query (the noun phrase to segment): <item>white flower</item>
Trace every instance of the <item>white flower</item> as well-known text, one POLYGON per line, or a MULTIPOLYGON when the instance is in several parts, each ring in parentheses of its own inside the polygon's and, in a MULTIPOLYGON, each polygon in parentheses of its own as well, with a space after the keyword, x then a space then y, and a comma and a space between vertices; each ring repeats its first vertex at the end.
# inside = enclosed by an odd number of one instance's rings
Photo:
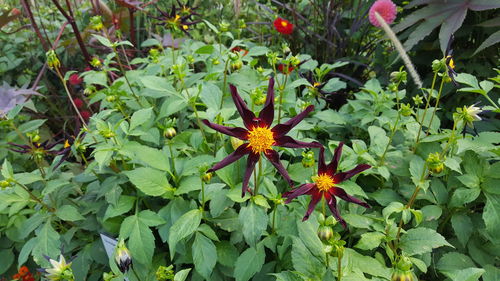
POLYGON ((45 277, 49 280, 58 281, 62 281, 64 280, 69 281, 73 281, 74 277, 71 268, 71 264, 73 263, 67 263, 63 255, 60 255, 59 260, 60 261, 58 261, 51 259, 49 260, 50 264, 51 262, 52 268, 49 268, 45 269, 46 274, 45 277))

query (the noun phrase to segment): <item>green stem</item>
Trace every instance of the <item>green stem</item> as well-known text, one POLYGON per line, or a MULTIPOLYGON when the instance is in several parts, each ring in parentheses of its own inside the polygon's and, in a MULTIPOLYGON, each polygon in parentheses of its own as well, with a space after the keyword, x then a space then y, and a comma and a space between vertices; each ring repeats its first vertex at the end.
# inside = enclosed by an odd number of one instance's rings
POLYGON ((450 143, 454 140, 456 127, 457 123, 458 122, 454 122, 453 124, 452 133, 451 131, 451 136, 449 137, 445 147, 442 152, 440 156, 441 159, 446 153, 449 147, 450 143))
POLYGON ((497 109, 500 109, 500 107, 497 105, 496 104, 487 94, 482 95, 497 109))
POLYGON ((436 101, 436 105, 435 106, 429 123, 426 134, 427 136, 429 133, 429 131, 431 127, 433 119, 437 110, 439 103, 442 92, 443 87, 444 83, 444 77, 442 77, 442 78, 438 94, 436 101))
POLYGON ((254 195, 257 195, 258 193, 259 185, 262 175, 262 158, 260 155, 258 162, 258 174, 257 179, 256 179, 255 178, 255 173, 254 176, 254 180, 256 180, 255 188, 254 195))
POLYGON ((337 281, 341 281, 342 275, 342 260, 343 254, 342 254, 338 252, 337 257, 338 255, 337 272, 337 281))
POLYGON ((275 233, 275 225, 276 215, 278 204, 275 203, 275 206, 273 211, 272 226, 272 233, 275 233))
MULTIPOLYGON (((283 85, 279 86, 280 92, 279 104, 278 109, 278 121, 277 119, 278 124, 280 124, 281 118, 282 107, 284 92, 287 82, 289 74, 288 72, 285 76, 285 80, 283 85)), ((288 64, 287 64, 285 69, 288 71, 288 64)))
POLYGON ((202 195, 202 216, 204 219, 205 207, 205 184, 203 180, 203 178, 201 182, 202 186, 201 185, 202 189, 202 191, 201 189, 202 195))
POLYGON ((176 173, 175 160, 172 147, 172 141, 169 140, 168 143, 170 154, 172 164, 172 168, 173 172, 172 175, 174 178, 175 183, 176 181, 176 173))
POLYGON ((26 191, 30 196, 33 200, 40 204, 50 212, 55 212, 55 209, 51 207, 50 207, 33 194, 29 188, 15 180, 13 182, 18 185, 26 191))
MULTIPOLYGON (((437 78, 438 72, 435 72, 431 86, 431 90, 429 94, 428 95, 426 104, 422 118, 423 119, 419 122, 420 124, 419 130, 418 132, 416 141, 415 145, 415 149, 419 141, 420 136, 422 129, 423 124, 426 114, 426 113, 430 104, 431 97, 434 90, 435 84, 437 78)), ((417 116, 417 120, 418 122, 418 118, 417 116)), ((425 98, 425 95, 424 96, 425 98)))
MULTIPOLYGON (((392 142, 394 136, 397 129, 398 124, 401 116, 400 103, 399 97, 397 93, 396 94, 396 100, 397 108, 398 112, 396 120, 394 125, 391 129, 391 134, 388 142, 381 157, 379 162, 379 166, 383 164, 384 162, 385 156, 388 151, 388 149, 392 142)), ((401 82, 398 82, 397 86, 399 87, 399 83, 401 82)))

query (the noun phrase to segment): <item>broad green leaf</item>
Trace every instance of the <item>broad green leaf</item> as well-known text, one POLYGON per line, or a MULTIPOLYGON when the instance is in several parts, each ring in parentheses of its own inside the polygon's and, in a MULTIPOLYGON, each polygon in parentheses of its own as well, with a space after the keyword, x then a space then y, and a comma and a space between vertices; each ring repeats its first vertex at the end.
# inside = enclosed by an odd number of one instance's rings
POLYGON ((355 246, 357 248, 364 250, 371 250, 379 246, 382 240, 385 236, 384 234, 377 232, 368 232, 361 235, 361 238, 355 246))
POLYGON ((307 248, 303 242, 299 238, 293 237, 292 256, 292 262, 295 270, 308 277, 314 280, 321 279, 325 271, 326 265, 320 260, 313 255, 311 253, 307 248))
POLYGON ((150 210, 142 210, 138 215, 143 223, 150 227, 157 226, 164 224, 165 224, 165 221, 161 216, 154 212, 150 210))
POLYGON ((481 192, 481 190, 477 188, 475 189, 463 188, 459 188, 455 190, 449 203, 450 207, 460 207, 477 199, 481 192))
POLYGON ((129 131, 132 131, 137 127, 143 124, 147 121, 152 117, 152 108, 144 108, 146 109, 141 109, 135 112, 134 113, 131 117, 129 131))
POLYGON ((236 281, 247 281, 251 279, 254 274, 260 271, 265 260, 265 253, 263 247, 253 248, 255 247, 250 247, 241 254, 236 261, 235 265, 234 274, 236 281))
POLYGON ((415 186, 419 186, 424 190, 426 190, 429 184, 428 185, 428 181, 424 180, 426 171, 423 169, 427 169, 425 167, 425 161, 421 158, 417 156, 413 156, 413 157, 410 162, 410 166, 409 170, 411 175, 411 178, 415 186))
POLYGON ((214 84, 212 83, 206 82, 202 84, 202 89, 200 94, 200 98, 203 102, 208 108, 212 108, 216 110, 219 110, 221 105, 221 101, 223 94, 220 88, 214 84))
POLYGON ((183 215, 174 223, 170 229, 170 233, 169 235, 168 242, 171 260, 174 258, 176 246, 179 241, 187 237, 193 233, 197 229, 201 222, 202 214, 199 209, 195 209, 188 212, 183 215))
POLYGON ((476 268, 472 267, 474 268, 469 268, 456 271, 453 272, 449 274, 452 281, 478 281, 479 279, 485 271, 484 269, 480 268, 476 268))
POLYGON ((27 242, 23 245, 18 257, 18 267, 23 266, 21 265, 25 264, 28 259, 30 254, 34 248, 37 242, 37 238, 35 237, 33 237, 27 242))
POLYGON ((376 259, 372 257, 363 255, 350 248, 346 248, 344 254, 352 263, 352 267, 358 269, 363 272, 369 274, 373 276, 384 277, 382 278, 390 279, 391 269, 387 268, 376 259))
POLYGON ((183 269, 175 274, 174 279, 173 281, 184 281, 186 280, 188 275, 191 270, 192 269, 183 269))
POLYGON ((74 206, 70 205, 64 205, 56 209, 56 215, 61 219, 65 221, 74 221, 83 220, 85 219, 74 206))
POLYGON ((500 241, 498 237, 500 230, 500 195, 487 193, 485 191, 485 195, 487 199, 483 214, 483 219, 485 223, 487 232, 493 237, 496 237, 495 241, 500 241))
POLYGON ((432 251, 432 249, 444 246, 454 247, 448 243, 442 235, 431 229, 422 227, 408 230, 405 234, 401 236, 400 245, 401 249, 405 252, 410 256, 430 252, 432 251))
POLYGON ((45 223, 43 227, 40 228, 36 235, 37 238, 35 247, 33 249, 33 256, 38 259, 38 262, 44 264, 49 264, 45 260, 44 255, 54 258, 60 254, 60 248, 61 244, 59 239, 60 235, 55 231, 51 225, 51 221, 50 220, 45 223))
POLYGON ((18 127, 18 129, 20 132, 25 133, 33 131, 37 129, 44 124, 47 120, 48 119, 38 119, 36 120, 32 120, 25 123, 24 123, 18 127))
POLYGON ((9 179, 14 178, 14 175, 12 167, 10 163, 7 159, 5 159, 2 165, 1 173, 2 175, 5 179, 9 179))
POLYGON ((2 274, 6 272, 13 263, 15 258, 15 256, 12 251, 12 249, 4 249, 0 250, 1 263, 0 264, 0 274, 2 274))
POLYGON ((232 244, 228 241, 222 241, 218 243, 216 243, 217 253, 217 261, 221 264, 228 267, 234 267, 236 261, 239 255, 237 248, 232 244))
POLYGON ((117 216, 121 215, 131 210, 134 204, 136 196, 131 196, 121 195, 116 205, 110 204, 107 209, 103 218, 103 220, 117 216))
POLYGON ((140 80, 144 85, 147 89, 151 89, 152 90, 161 92, 165 94, 171 95, 176 93, 175 89, 172 85, 167 79, 163 77, 153 76, 142 76, 144 77, 140 77, 140 80))
POLYGON ((253 203, 251 203, 246 206, 242 207, 239 214, 239 220, 242 227, 243 235, 246 241, 249 245, 253 247, 255 246, 266 229, 267 228, 268 218, 266 211, 262 208, 253 203))
POLYGON ((484 265, 485 272, 482 277, 483 279, 483 281, 495 281, 500 280, 500 268, 497 267, 492 265, 486 265, 485 267, 484 265))
POLYGON ((386 147, 389 142, 389 138, 386 136, 386 132, 382 128, 375 126, 371 126, 368 128, 368 132, 370 136, 370 150, 377 155, 380 156, 384 153, 386 147))
POLYGON ((217 260, 217 251, 215 246, 211 240, 200 233, 196 233, 194 242, 192 246, 192 252, 193 260, 195 267, 196 271, 201 275, 207 279, 209 279, 217 260))
POLYGON ((147 195, 154 196, 160 196, 167 192, 171 187, 167 179, 165 172, 160 171, 155 169, 144 167, 140 167, 142 168, 137 168, 131 171, 123 172, 128 176, 130 180, 136 187, 147 195))
POLYGON ((155 244, 155 239, 153 234, 149 227, 139 215, 135 215, 126 218, 123 222, 120 229, 120 238, 124 239, 128 237, 128 246, 135 261, 141 264, 146 265, 150 264, 154 252, 155 244))
POLYGON ((473 267, 474 263, 469 256, 456 252, 450 252, 443 255, 437 263, 436 266, 438 270, 447 275, 452 272, 466 268, 473 267))
POLYGON ((470 218, 470 217, 465 214, 454 214, 451 219, 451 223, 455 233, 457 237, 461 244, 465 247, 474 229, 474 227, 470 218))
POLYGON ((212 54, 214 50, 214 46, 212 45, 206 45, 204 46, 203 46, 199 48, 194 52, 197 54, 208 54, 208 55, 212 54))
POLYGON ((112 48, 113 46, 113 45, 110 40, 102 36, 96 34, 92 34, 92 36, 98 40, 101 44, 107 47, 112 48))
POLYGON ((320 260, 323 261, 325 258, 323 247, 323 244, 317 235, 315 235, 317 232, 317 226, 313 225, 313 224, 310 220, 303 222, 299 219, 297 222, 297 228, 299 233, 299 237, 304 244, 313 255, 320 260))
POLYGON ((128 155, 131 159, 138 160, 154 168, 164 171, 170 171, 170 158, 166 151, 157 149, 147 146, 143 145, 133 142, 126 144, 120 152, 128 155))

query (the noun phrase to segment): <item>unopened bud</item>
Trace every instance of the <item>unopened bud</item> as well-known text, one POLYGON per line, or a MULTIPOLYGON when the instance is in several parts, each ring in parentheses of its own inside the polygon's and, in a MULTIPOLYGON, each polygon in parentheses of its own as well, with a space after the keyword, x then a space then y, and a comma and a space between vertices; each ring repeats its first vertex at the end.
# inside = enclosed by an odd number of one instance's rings
POLYGON ((333 231, 331 227, 329 226, 320 226, 318 230, 317 234, 321 241, 325 242, 332 238, 333 236, 333 231))
POLYGON ((411 116, 413 112, 412 108, 410 104, 401 104, 401 108, 400 109, 401 115, 405 116, 406 117, 411 116))
POLYGON ((116 248, 115 257, 115 261, 119 269, 122 273, 126 273, 131 267, 132 265, 132 260, 131 255, 124 242, 122 238, 118 244, 116 248))
POLYGON ((174 137, 175 137, 177 132, 176 132, 175 128, 171 127, 170 127, 166 129, 165 128, 164 135, 165 137, 169 139, 173 138, 174 137))
POLYGON ((243 65, 243 62, 240 60, 238 60, 236 61, 232 63, 231 62, 231 67, 233 71, 241 69, 243 65))
POLYGON ((205 173, 202 176, 202 178, 203 182, 208 184, 211 180, 212 176, 213 178, 213 173, 209 172, 205 173))
POLYGON ((433 173, 440 173, 443 171, 444 167, 444 162, 439 152, 434 152, 436 153, 430 153, 427 158, 426 160, 427 166, 428 164, 429 170, 433 173))

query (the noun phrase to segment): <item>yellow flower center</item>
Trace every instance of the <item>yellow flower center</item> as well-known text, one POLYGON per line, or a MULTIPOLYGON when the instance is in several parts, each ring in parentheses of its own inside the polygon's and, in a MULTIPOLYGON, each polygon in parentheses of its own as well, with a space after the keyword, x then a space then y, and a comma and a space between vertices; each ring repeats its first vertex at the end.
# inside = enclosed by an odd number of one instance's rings
POLYGON ((321 85, 321 83, 317 82, 316 81, 313 85, 314 89, 315 88, 321 85))
POLYGON ((449 67, 453 69, 455 68, 454 60, 451 58, 449 62, 449 67))
POLYGON ((287 27, 288 25, 289 24, 285 21, 281 21, 281 25, 284 27, 287 27))
POLYGON ((188 28, 188 25, 182 25, 182 27, 184 30, 188 30, 189 26, 188 28))
POLYGON ((67 148, 71 146, 72 145, 70 145, 68 140, 65 140, 64 147, 65 148, 67 148))
POLYGON ((313 178, 314 183, 315 182, 318 189, 323 192, 327 192, 330 188, 334 187, 335 182, 334 182, 333 178, 326 174, 321 174, 313 178))
POLYGON ((275 141, 273 132, 269 128, 265 127, 256 127, 248 131, 250 132, 248 134, 249 147, 252 149, 253 153, 261 153, 266 151, 272 149, 271 147, 275 141))

